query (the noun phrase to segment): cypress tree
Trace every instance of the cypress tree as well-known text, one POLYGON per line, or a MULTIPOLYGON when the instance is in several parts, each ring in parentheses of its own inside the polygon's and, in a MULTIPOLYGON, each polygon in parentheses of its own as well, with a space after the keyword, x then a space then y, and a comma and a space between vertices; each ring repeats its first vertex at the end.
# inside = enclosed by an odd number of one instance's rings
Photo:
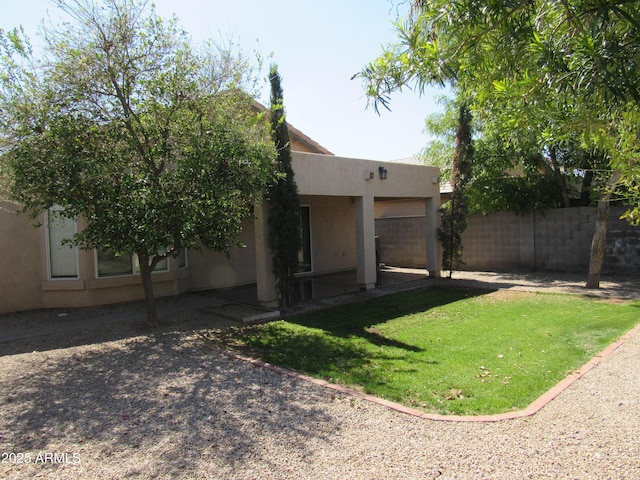
POLYGON ((298 262, 298 253, 301 248, 301 231, 300 202, 293 172, 290 139, 284 111, 281 79, 275 64, 270 69, 271 98, 270 117, 272 139, 276 147, 278 155, 275 167, 275 175, 267 193, 267 198, 269 202, 269 226, 268 241, 273 257, 273 270, 276 280, 276 287, 282 309, 294 301, 294 277, 296 266, 298 262))
POLYGON ((468 224, 469 214, 469 206, 465 188, 471 176, 471 170, 473 150, 471 124, 472 116, 467 106, 463 103, 459 108, 458 126, 456 136, 456 144, 452 164, 452 193, 451 200, 444 204, 441 210, 442 216, 442 221, 438 231, 438 237, 442 246, 443 268, 449 271, 449 278, 451 278, 453 269, 459 269, 464 262, 462 261, 463 249, 461 237, 468 224))

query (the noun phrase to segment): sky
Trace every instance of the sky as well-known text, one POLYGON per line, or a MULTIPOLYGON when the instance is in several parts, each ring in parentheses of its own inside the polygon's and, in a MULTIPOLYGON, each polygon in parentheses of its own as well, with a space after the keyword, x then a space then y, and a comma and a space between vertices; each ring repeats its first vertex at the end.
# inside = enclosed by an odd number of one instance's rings
MULTIPOLYGON (((265 71, 270 63, 276 63, 281 74, 285 109, 289 123, 335 154, 347 157, 377 160, 396 160, 414 156, 425 146, 430 137, 423 132, 425 116, 442 110, 436 99, 447 92, 436 88, 420 94, 406 89, 391 96, 390 112, 382 109, 379 116, 367 103, 361 79, 350 80, 352 76, 380 54, 383 46, 394 42, 397 38, 393 24, 398 12, 407 10, 399 0, 155 0, 156 11, 162 16, 177 15, 181 25, 197 43, 209 38, 225 41, 231 39, 247 53, 258 52, 265 58, 265 71)), ((22 26, 29 37, 36 40, 39 22, 48 15, 56 19, 58 11, 50 0, 1 0, 0 28, 7 29, 22 26)), ((261 101, 268 105, 269 91, 267 83, 261 101)))

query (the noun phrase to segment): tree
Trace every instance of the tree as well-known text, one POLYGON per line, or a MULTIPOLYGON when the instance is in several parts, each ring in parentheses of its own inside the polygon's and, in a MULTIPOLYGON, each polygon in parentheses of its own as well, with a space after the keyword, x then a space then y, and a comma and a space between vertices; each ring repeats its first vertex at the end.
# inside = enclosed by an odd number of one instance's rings
POLYGON ((558 145, 577 140, 582 149, 608 159, 611 169, 617 171, 632 204, 627 216, 632 219, 638 216, 640 195, 635 144, 640 136, 637 129, 630 132, 628 128, 637 122, 637 109, 640 98, 640 3, 621 0, 568 0, 560 2, 549 0, 492 0, 485 2, 470 0, 413 0, 410 15, 398 25, 399 42, 385 50, 380 57, 359 72, 365 83, 365 89, 375 106, 388 104, 391 92, 412 83, 421 91, 426 85, 436 83, 453 85, 456 92, 471 100, 473 113, 485 121, 496 116, 514 137, 537 132, 538 146, 547 153, 557 182, 564 181, 554 170, 558 145))
POLYGON ((451 198, 442 208, 442 221, 438 231, 438 236, 443 248, 443 267, 448 270, 451 279, 453 269, 458 269, 463 263, 462 258, 463 252, 462 235, 468 224, 469 212, 469 205, 465 189, 471 175, 473 151, 471 115, 467 107, 464 103, 459 106, 458 124, 456 138, 456 144, 452 162, 452 194, 451 198))
POLYGON ((147 323, 152 326, 159 324, 151 274, 158 262, 187 248, 205 248, 228 254, 240 231, 242 220, 251 218, 253 203, 262 199, 270 164, 276 155, 263 121, 253 112, 251 98, 240 90, 249 71, 249 63, 236 53, 208 44, 200 52, 191 46, 187 34, 179 29, 176 18, 165 20, 157 16, 152 8, 132 0, 107 0, 99 5, 90 0, 58 0, 57 6, 70 16, 73 22, 46 31, 44 56, 38 60, 17 32, 5 36, 0 101, 3 162, 11 168, 13 197, 33 218, 56 204, 67 218, 83 218, 87 227, 68 241, 84 248, 137 256, 148 309, 147 323))
MULTIPOLYGON (((587 279, 586 288, 598 288, 600 280, 602 263, 605 255, 605 245, 607 228, 606 227, 609 214, 609 207, 611 192, 610 190, 602 195, 597 204, 595 229, 591 247, 591 254, 587 279)), ((610 179, 611 184, 617 182, 620 174, 615 170, 610 179)))
POLYGON ((582 147, 577 139, 557 140, 549 146, 537 128, 516 136, 513 131, 506 131, 498 115, 490 121, 480 121, 474 159, 474 175, 468 189, 472 211, 485 214, 495 211, 513 211, 520 214, 538 210, 576 206, 590 206, 597 197, 597 187, 602 178, 610 174, 608 159, 600 149, 582 147))
POLYGON ((451 182, 451 170, 455 147, 458 117, 458 112, 457 103, 448 97, 440 96, 439 103, 444 106, 444 111, 430 114, 425 120, 424 132, 429 134, 431 138, 424 149, 420 152, 419 157, 424 164, 440 167, 441 181, 447 182, 451 182))
POLYGON ((275 178, 267 193, 269 204, 269 226, 268 241, 273 257, 273 267, 281 308, 286 307, 293 299, 293 284, 298 258, 298 254, 301 247, 301 231, 300 202, 292 164, 291 148, 283 101, 283 93, 281 85, 281 79, 275 64, 270 68, 271 100, 270 118, 272 135, 278 154, 275 178))
MULTIPOLYGON (((495 127, 502 128, 502 122, 484 120, 480 121, 476 118, 474 124, 473 170, 465 188, 470 213, 487 214, 496 211, 513 211, 517 213, 525 213, 533 210, 558 207, 563 203, 562 194, 559 190, 558 183, 536 142, 526 141, 521 137, 509 138, 495 127)), ((451 182, 451 166, 455 150, 457 125, 459 114, 459 103, 451 100, 446 103, 444 113, 434 113, 427 118, 426 127, 428 132, 437 136, 422 152, 423 162, 441 167, 441 178, 451 182)), ((574 178, 573 172, 577 167, 562 162, 562 174, 574 178)), ((571 182, 568 178, 563 184, 566 191, 571 182)), ((562 152, 561 159, 567 158, 562 152)))

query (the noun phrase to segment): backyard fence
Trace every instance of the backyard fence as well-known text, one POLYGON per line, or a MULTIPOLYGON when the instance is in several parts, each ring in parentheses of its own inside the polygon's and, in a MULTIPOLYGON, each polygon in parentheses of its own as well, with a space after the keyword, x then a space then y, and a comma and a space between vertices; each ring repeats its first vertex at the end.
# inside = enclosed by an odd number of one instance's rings
MULTIPOLYGON (((549 271, 586 273, 588 269, 591 242, 595 224, 595 208, 581 208, 556 209, 522 215, 507 212, 495 213, 487 216, 473 215, 463 236, 464 256, 464 270, 492 271, 549 271)), ((376 234, 379 238, 379 253, 381 262, 390 265, 411 268, 424 268, 426 259, 425 221, 423 216, 403 216, 399 217, 385 217, 376 219, 376 234)), ((602 273, 640 274, 640 227, 635 227, 618 218, 625 212, 625 207, 613 206, 611 210, 608 226, 606 253, 602 273)))

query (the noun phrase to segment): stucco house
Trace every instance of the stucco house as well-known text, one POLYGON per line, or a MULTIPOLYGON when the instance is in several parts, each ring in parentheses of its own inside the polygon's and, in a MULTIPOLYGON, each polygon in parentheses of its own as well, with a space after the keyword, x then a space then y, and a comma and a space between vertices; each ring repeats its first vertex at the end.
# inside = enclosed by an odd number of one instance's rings
MULTIPOLYGON (((304 236, 304 247, 301 253, 301 277, 349 271, 355 271, 357 283, 363 289, 375 288, 377 271, 374 218, 377 203, 406 199, 423 206, 426 223, 426 267, 431 275, 438 275, 438 248, 436 236, 437 210, 440 206, 439 189, 439 172, 436 167, 396 164, 367 160, 338 157, 293 127, 289 126, 293 155, 293 165, 301 199, 304 236)), ((2 204, 0 210, 0 300, 0 313, 34 309, 83 307, 143 299, 144 295, 134 258, 104 258, 95 251, 86 251, 60 244, 60 240, 82 228, 82 221, 48 222, 44 213, 41 219, 42 226, 34 229, 28 216, 12 214, 12 205, 2 204)), ((265 205, 256 205, 254 222, 246 222, 240 240, 246 247, 233 249, 230 258, 212 252, 190 250, 159 265, 153 275, 156 296, 169 296, 194 291, 251 285, 255 286, 258 301, 267 307, 276 304, 275 282, 271 270, 271 260, 267 245, 265 205)))

